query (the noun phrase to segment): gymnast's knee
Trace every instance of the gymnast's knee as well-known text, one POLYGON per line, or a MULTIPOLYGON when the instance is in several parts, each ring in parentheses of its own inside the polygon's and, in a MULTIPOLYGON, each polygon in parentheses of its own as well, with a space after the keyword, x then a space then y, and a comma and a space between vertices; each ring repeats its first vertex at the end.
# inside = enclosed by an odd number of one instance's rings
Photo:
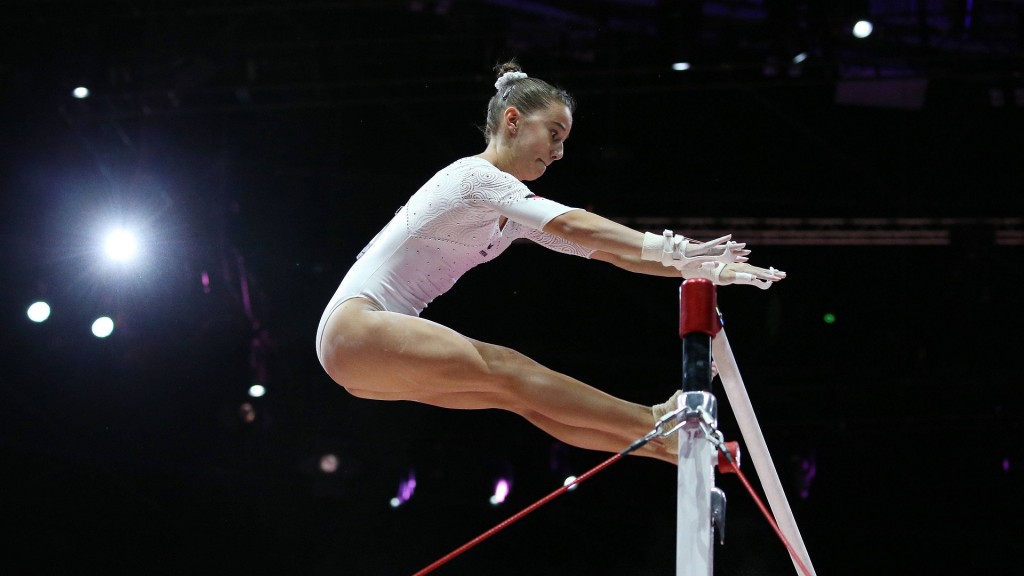
POLYGON ((481 342, 477 342, 476 345, 480 356, 487 365, 488 369, 493 373, 511 372, 514 373, 522 369, 537 364, 525 355, 509 347, 481 342))
POLYGON ((488 372, 494 382, 498 383, 499 387, 509 389, 515 392, 523 386, 546 382, 550 372, 538 363, 527 356, 513 349, 501 346, 488 345, 486 351, 481 354, 487 364, 488 372))

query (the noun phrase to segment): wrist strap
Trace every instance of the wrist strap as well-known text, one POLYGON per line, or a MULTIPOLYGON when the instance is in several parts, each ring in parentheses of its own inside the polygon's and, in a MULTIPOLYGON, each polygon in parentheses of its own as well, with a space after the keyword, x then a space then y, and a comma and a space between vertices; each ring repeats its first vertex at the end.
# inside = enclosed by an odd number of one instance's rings
POLYGON ((667 251, 671 252, 673 233, 671 230, 665 230, 661 236, 650 232, 645 232, 641 254, 641 260, 662 261, 664 252, 667 251))

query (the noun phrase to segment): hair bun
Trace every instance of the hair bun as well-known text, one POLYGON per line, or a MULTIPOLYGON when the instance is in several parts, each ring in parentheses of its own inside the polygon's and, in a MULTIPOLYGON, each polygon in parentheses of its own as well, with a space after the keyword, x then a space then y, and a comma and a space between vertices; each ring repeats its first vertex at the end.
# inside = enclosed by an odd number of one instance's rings
POLYGON ((510 83, 517 80, 523 79, 529 77, 526 73, 519 71, 508 71, 499 76, 494 85, 497 91, 500 92, 510 83))

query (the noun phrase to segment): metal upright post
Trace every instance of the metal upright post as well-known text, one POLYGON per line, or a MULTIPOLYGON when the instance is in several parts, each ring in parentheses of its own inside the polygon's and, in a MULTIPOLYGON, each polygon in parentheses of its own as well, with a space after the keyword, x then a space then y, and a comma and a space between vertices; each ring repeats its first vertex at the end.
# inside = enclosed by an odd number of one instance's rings
POLYGON ((714 486, 714 465, 717 455, 715 447, 708 439, 708 431, 717 430, 717 400, 711 393, 711 340, 720 327, 717 311, 715 285, 706 279, 689 279, 680 286, 680 336, 682 340, 682 394, 679 398, 678 439, 677 528, 676 576, 710 576, 713 571, 713 536, 712 507, 723 509, 725 496, 714 486))

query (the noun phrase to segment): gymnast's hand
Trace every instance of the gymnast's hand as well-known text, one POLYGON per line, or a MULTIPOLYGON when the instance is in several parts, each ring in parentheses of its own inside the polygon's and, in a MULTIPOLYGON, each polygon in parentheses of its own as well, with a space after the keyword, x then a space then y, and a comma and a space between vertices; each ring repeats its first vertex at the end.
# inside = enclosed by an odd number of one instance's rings
POLYGON ((731 241, 731 234, 706 242, 700 242, 675 234, 670 230, 665 230, 662 235, 645 232, 641 252, 641 260, 658 261, 664 265, 682 269, 708 262, 726 264, 746 261, 750 251, 745 248, 745 244, 731 241))
POLYGON ((716 239, 705 242, 701 242, 691 239, 686 239, 680 236, 675 236, 671 239, 678 257, 671 265, 678 266, 681 259, 698 259, 706 261, 710 259, 721 263, 746 262, 751 251, 745 248, 745 243, 732 242, 730 234, 716 239), (680 253, 683 258, 678 258, 680 253))
POLYGON ((685 278, 705 278, 711 280, 716 285, 745 284, 753 285, 764 290, 770 288, 773 283, 782 280, 786 277, 786 273, 773 267, 766 269, 758 267, 742 262, 724 264, 720 262, 705 262, 698 265, 682 268, 681 275, 685 278))

